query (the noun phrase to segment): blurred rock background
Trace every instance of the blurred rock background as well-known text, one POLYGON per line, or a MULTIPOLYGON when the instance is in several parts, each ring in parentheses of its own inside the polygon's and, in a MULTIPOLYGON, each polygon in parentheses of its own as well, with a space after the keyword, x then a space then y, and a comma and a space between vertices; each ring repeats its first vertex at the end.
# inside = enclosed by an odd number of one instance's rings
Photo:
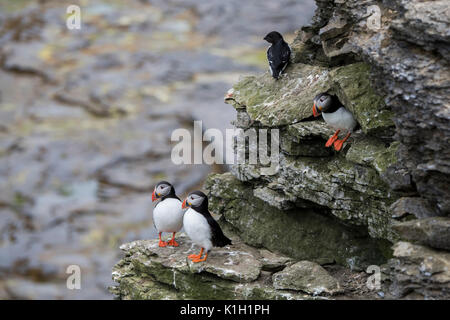
POLYGON ((48 1, 0 0, 0 299, 110 299, 111 268, 119 258, 118 246, 125 241, 154 238, 156 234, 151 222, 152 204, 149 194, 157 180, 165 179, 174 183, 180 195, 202 185, 206 174, 223 169, 204 165, 174 166, 170 160, 170 133, 177 128, 191 128, 195 119, 203 120, 203 128, 226 129, 236 112, 223 104, 223 95, 241 75, 252 75, 266 69, 264 34, 276 29, 292 40, 294 29, 307 23, 313 14, 315 5, 313 0, 247 1, 144 0, 120 1, 48 1), (81 6, 81 30, 66 29, 66 7, 72 4, 81 6), (82 273, 81 290, 67 290, 66 285, 68 265, 80 265, 82 273))

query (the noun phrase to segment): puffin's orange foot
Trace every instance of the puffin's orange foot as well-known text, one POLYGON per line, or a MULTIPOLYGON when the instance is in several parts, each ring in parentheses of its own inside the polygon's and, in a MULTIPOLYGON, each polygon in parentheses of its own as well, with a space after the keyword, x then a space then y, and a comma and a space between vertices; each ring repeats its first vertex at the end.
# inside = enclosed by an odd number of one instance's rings
POLYGON ((193 259, 192 262, 195 263, 206 261, 207 258, 207 254, 205 254, 203 258, 198 257, 197 259, 193 259))
POLYGON ((335 141, 336 141, 337 137, 338 136, 332 136, 332 138, 331 136, 327 142, 326 142, 325 146, 328 147, 332 146, 335 141))
POLYGON ((187 257, 191 260, 198 259, 201 257, 201 256, 197 254, 192 254, 187 257))
POLYGON ((340 151, 342 148, 344 141, 342 140, 336 140, 334 143, 334 148, 336 151, 340 151))
POLYGON ((338 130, 333 134, 334 135, 330 137, 326 143, 325 146, 328 147, 332 146, 335 141, 337 140, 339 132, 341 131, 339 130, 338 130))
POLYGON ((180 245, 174 240, 176 239, 173 239, 169 240, 167 244, 170 246, 178 247, 180 245))
POLYGON ((163 241, 160 240, 159 243, 159 247, 165 247, 169 244, 167 242, 163 241))

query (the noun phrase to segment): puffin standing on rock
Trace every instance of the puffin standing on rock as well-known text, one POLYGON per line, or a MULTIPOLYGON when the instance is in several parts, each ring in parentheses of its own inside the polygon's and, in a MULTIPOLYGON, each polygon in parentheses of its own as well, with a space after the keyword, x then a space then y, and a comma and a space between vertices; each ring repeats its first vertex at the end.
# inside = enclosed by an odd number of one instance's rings
POLYGON ((152 194, 152 202, 160 200, 156 205, 153 211, 153 220, 155 228, 159 231, 159 247, 173 246, 175 247, 179 245, 175 240, 175 234, 183 227, 183 215, 184 213, 181 207, 181 201, 176 195, 174 187, 168 181, 161 181, 156 185, 152 194), (162 241, 161 236, 162 232, 169 232, 173 233, 171 241, 166 242, 162 241))
POLYGON ((336 96, 332 96, 326 93, 320 93, 314 98, 313 113, 314 117, 318 117, 321 112, 325 122, 336 131, 333 136, 331 136, 324 146, 329 147, 334 144, 334 149, 337 151, 341 150, 344 143, 350 136, 357 125, 352 113, 345 108, 340 102, 336 96), (341 130, 347 132, 347 135, 341 140, 337 139, 341 130))
POLYGON ((201 247, 199 255, 193 254, 187 257, 195 263, 199 262, 206 261, 209 250, 213 247, 222 247, 231 244, 231 240, 224 235, 219 225, 211 215, 208 209, 208 198, 202 191, 194 191, 189 194, 182 204, 182 209, 189 208, 184 214, 183 223, 186 234, 190 237, 193 242, 201 247), (202 255, 205 250, 205 256, 202 259, 202 255))
POLYGON ((288 65, 291 53, 291 50, 289 46, 284 40, 281 34, 276 31, 272 31, 263 38, 272 45, 267 49, 267 58, 269 62, 269 67, 271 74, 273 78, 278 79, 279 77, 286 67, 288 65))

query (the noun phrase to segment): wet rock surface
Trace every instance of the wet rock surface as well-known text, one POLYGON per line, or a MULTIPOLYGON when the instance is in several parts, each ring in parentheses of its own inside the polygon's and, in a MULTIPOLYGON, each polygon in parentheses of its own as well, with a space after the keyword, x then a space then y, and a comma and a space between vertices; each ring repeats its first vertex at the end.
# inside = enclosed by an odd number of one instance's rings
POLYGON ((48 1, 42 2, 0 1, 0 176, 0 298, 87 299, 107 299, 112 297, 106 288, 112 283, 110 275, 112 266, 119 259, 118 246, 123 242, 156 237, 151 221, 152 202, 148 192, 158 180, 165 179, 175 184, 180 195, 200 185, 208 172, 222 169, 201 165, 174 165, 171 161, 170 133, 177 128, 192 129, 192 119, 203 120, 204 128, 225 129, 234 116, 233 109, 224 109, 222 97, 241 74, 252 74, 266 67, 264 62, 265 46, 261 33, 267 28, 275 28, 284 33, 292 32, 299 22, 298 12, 312 12, 315 3, 281 1, 275 4, 262 4, 257 1, 200 2, 196 1, 48 1), (82 272, 82 290, 68 290, 66 286, 66 268, 70 265, 79 265, 82 272), (66 29, 66 9, 71 3, 81 6, 81 30, 66 29))

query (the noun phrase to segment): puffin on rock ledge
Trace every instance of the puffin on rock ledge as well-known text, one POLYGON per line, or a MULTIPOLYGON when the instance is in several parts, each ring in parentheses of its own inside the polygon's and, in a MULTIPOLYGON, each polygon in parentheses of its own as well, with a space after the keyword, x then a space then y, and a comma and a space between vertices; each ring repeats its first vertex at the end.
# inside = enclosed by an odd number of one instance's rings
POLYGON ((152 202, 160 200, 156 205, 153 211, 153 222, 155 227, 159 233, 159 247, 174 246, 178 246, 178 244, 175 240, 175 236, 176 232, 180 231, 183 225, 183 215, 184 213, 181 207, 181 201, 176 194, 173 185, 166 181, 161 181, 156 185, 152 194, 152 202), (169 232, 173 233, 171 241, 166 242, 161 240, 161 236, 162 232, 169 232))
POLYGON ((193 254, 187 257, 195 263, 199 262, 206 261, 209 250, 213 247, 222 247, 231 244, 231 240, 224 235, 219 225, 211 215, 208 209, 208 198, 202 191, 194 191, 189 194, 182 204, 182 209, 189 208, 184 215, 183 222, 184 230, 194 243, 201 247, 199 255, 193 254), (205 250, 205 256, 202 259, 202 255, 205 250))
POLYGON ((335 150, 337 151, 341 150, 344 143, 350 136, 357 125, 352 113, 345 108, 340 102, 337 97, 326 93, 320 93, 314 98, 313 113, 314 117, 318 117, 321 113, 324 120, 328 125, 336 131, 325 144, 326 147, 333 145, 335 150), (337 139, 341 130, 347 132, 347 135, 341 140, 337 139))

